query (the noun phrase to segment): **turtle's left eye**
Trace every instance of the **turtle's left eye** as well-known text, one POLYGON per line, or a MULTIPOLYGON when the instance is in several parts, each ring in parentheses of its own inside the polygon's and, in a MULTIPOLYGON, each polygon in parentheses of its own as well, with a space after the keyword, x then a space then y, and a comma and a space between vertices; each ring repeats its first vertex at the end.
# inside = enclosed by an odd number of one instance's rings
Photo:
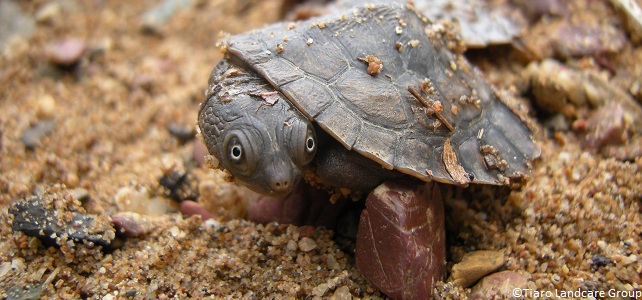
POLYGON ((291 124, 288 139, 288 148, 291 154, 293 160, 297 165, 302 166, 309 164, 314 157, 317 147, 316 135, 311 124, 298 120, 289 122, 291 124))

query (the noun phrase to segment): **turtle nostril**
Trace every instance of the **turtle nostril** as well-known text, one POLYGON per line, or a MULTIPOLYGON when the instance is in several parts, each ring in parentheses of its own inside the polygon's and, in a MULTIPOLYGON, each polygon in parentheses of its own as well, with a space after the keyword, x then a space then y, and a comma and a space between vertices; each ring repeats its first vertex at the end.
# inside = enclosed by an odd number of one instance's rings
POLYGON ((273 191, 277 192, 281 192, 286 191, 290 188, 289 181, 287 180, 274 180, 271 185, 273 191))

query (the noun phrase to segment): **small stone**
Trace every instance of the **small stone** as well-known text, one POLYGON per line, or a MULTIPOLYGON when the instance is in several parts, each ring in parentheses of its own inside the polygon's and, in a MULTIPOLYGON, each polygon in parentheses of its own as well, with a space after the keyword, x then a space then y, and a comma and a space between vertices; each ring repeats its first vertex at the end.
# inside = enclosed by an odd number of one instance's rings
POLYGON ((120 211, 129 211, 142 214, 161 215, 165 213, 168 207, 166 201, 160 197, 150 197, 150 196, 146 188, 142 187, 125 186, 121 188, 116 192, 115 201, 120 211))
POLYGON ((192 4, 193 0, 164 0, 159 4, 145 11, 142 17, 141 22, 143 30, 150 32, 159 32, 162 26, 172 17, 179 11, 184 9, 188 7, 192 4))
POLYGON ((352 294, 351 296, 350 290, 348 286, 342 286, 338 288, 337 288, 334 293, 330 298, 332 300, 351 300, 352 298, 352 294))
POLYGON ((465 287, 469 287, 484 276, 496 270, 505 263, 505 255, 503 251, 493 250, 480 250, 468 253, 461 259, 463 260, 453 266, 450 281, 452 281, 454 285, 465 287))
POLYGON ((177 139, 182 144, 183 144, 190 140, 194 139, 196 133, 194 128, 192 127, 182 125, 175 123, 170 123, 167 128, 170 134, 177 139))
POLYGON ((21 136, 21 140, 27 149, 33 150, 40 145, 42 138, 50 134, 55 128, 55 122, 52 120, 48 120, 46 121, 42 121, 37 123, 24 131, 21 136))
POLYGON ((554 115, 545 121, 545 127, 554 131, 560 131, 564 132, 569 130, 569 125, 567 120, 564 116, 564 115, 559 113, 554 115))
POLYGON ((70 190, 70 192, 72 197, 77 200, 82 202, 88 200, 90 197, 89 191, 83 188, 76 188, 72 190, 70 190))
POLYGON ((51 2, 45 4, 41 7, 35 12, 35 18, 37 22, 43 24, 47 23, 51 23, 60 16, 62 11, 62 7, 60 3, 56 2, 51 2))
POLYGON ((50 44, 46 47, 46 54, 48 59, 51 64, 61 67, 69 67, 78 63, 82 56, 87 50, 87 45, 85 41, 81 39, 77 38, 68 38, 63 40, 54 42, 50 44))
POLYGON ((207 220, 213 218, 215 216, 200 204, 196 202, 188 200, 186 201, 182 201, 180 204, 179 211, 183 214, 189 216, 200 215, 203 220, 207 220))
POLYGON ((334 255, 330 254, 326 256, 326 263, 329 269, 336 270, 340 270, 341 268, 340 264, 339 264, 334 255))
POLYGON ((84 214, 76 212, 77 208, 73 202, 66 207, 57 207, 49 201, 36 197, 30 199, 14 202, 7 211, 14 216, 12 227, 13 232, 21 231, 28 236, 38 237, 45 245, 56 245, 58 238, 68 237, 77 241, 86 241, 109 248, 113 246, 115 235, 115 230, 109 221, 107 216, 84 214))
POLYGON ((119 212, 111 217, 116 229, 127 237, 138 237, 143 236, 150 232, 152 228, 151 222, 139 214, 132 212, 119 212))
POLYGON ((304 252, 308 252, 314 250, 317 246, 316 242, 312 239, 307 237, 304 237, 299 240, 298 245, 299 249, 304 252))
POLYGON ((55 99, 51 95, 47 94, 42 96, 37 100, 36 105, 36 113, 39 118, 44 119, 51 119, 55 115, 56 103, 55 99))
POLYGON ((526 288, 527 278, 519 273, 512 271, 503 271, 488 275, 481 279, 482 280, 471 289, 470 299, 485 299, 508 298, 512 298, 514 289, 522 288, 526 288))
POLYGON ((314 233, 316 229, 314 226, 306 225, 305 226, 301 226, 298 228, 299 230, 300 237, 311 237, 314 233))
POLYGON ((180 202, 197 199, 199 195, 198 186, 199 183, 196 178, 189 173, 181 169, 183 168, 178 168, 174 169, 165 170, 164 173, 159 179, 159 185, 163 187, 165 196, 175 201, 180 202))
POLYGON ((626 124, 622 106, 614 103, 609 105, 603 106, 597 110, 586 120, 585 127, 587 133, 581 143, 583 147, 599 150, 608 145, 617 145, 625 143, 627 139, 626 124))
POLYGON ((35 27, 35 23, 33 19, 26 14, 24 12, 18 2, 12 1, 0 1, 0 53, 8 49, 14 37, 20 37, 26 40, 33 34, 35 27))
POLYGON ((328 289, 329 288, 327 283, 321 283, 313 289, 312 294, 314 296, 320 297, 324 296, 328 289))
POLYGON ((286 249, 290 251, 296 251, 298 247, 296 242, 293 240, 289 240, 286 246, 286 249))
POLYGON ((104 296, 103 295, 102 300, 112 300, 116 298, 113 296, 114 295, 108 294, 104 296))
POLYGON ((627 19, 626 26, 630 33, 634 42, 639 42, 642 38, 642 9, 640 8, 639 1, 623 0, 611 0, 610 2, 616 7, 620 10, 624 12, 627 19))
POLYGON ((626 37, 620 29, 608 23, 589 23, 587 22, 575 24, 565 19, 551 34, 552 46, 558 56, 567 59, 573 57, 587 56, 602 53, 613 53, 621 50, 626 45, 626 37))

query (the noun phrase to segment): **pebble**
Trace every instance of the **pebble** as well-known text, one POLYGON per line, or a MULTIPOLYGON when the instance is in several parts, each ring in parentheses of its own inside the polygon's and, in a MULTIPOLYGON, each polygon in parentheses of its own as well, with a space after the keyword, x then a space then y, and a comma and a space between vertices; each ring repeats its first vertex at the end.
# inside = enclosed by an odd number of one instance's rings
POLYGON ((33 34, 35 27, 35 23, 33 19, 23 12, 23 11, 16 1, 0 1, 0 52, 4 52, 10 45, 12 40, 16 37, 20 37, 26 40, 33 34))
POLYGON ((41 144, 41 139, 50 134, 55 128, 55 122, 52 120, 48 120, 46 121, 41 121, 28 128, 23 132, 21 136, 21 140, 27 149, 33 150, 41 144))
POLYGON ((561 0, 540 0, 536 1, 528 0, 515 0, 513 4, 520 7, 531 20, 536 20, 545 15, 548 16, 554 16, 565 15, 568 13, 567 8, 561 0))
POLYGON ((115 237, 115 231, 110 222, 103 222, 104 218, 101 216, 86 214, 82 214, 75 211, 74 203, 66 207, 59 207, 64 204, 53 205, 42 198, 34 197, 34 198, 14 202, 7 211, 15 217, 12 223, 12 230, 15 232, 23 232, 25 235, 39 238, 45 245, 55 245, 60 242, 58 238, 66 239, 65 237, 78 241, 87 241, 105 247, 111 247, 115 237))
POLYGON ((340 270, 340 265, 333 254, 328 254, 326 258, 326 263, 329 269, 336 270, 340 270))
POLYGON ((69 190, 72 197, 77 200, 83 202, 89 200, 90 196, 90 195, 87 189, 81 188, 74 188, 76 189, 69 190))
POLYGON ((69 67, 78 63, 87 49, 87 45, 85 41, 79 38, 68 38, 50 43, 46 48, 46 54, 49 62, 54 65, 61 67, 69 67))
POLYGON ((144 12, 142 16, 141 22, 143 30, 150 32, 159 32, 162 26, 173 16, 179 11, 188 7, 192 4, 193 0, 164 0, 159 4, 151 8, 144 12))
POLYGON ((317 246, 316 242, 312 239, 308 237, 304 237, 299 240, 298 245, 299 249, 304 252, 308 252, 314 250, 317 246))
POLYGON ((452 273, 449 281, 452 281, 454 285, 465 287, 469 287, 481 278, 490 273, 496 270, 505 263, 505 255, 503 251, 495 250, 480 250, 465 254, 460 263, 455 264, 452 268, 452 273))
POLYGON ((622 106, 624 117, 632 123, 635 128, 642 128, 642 107, 626 92, 620 89, 598 73, 585 70, 580 70, 569 67, 551 59, 546 59, 541 62, 532 62, 528 67, 534 96, 539 107, 550 113, 560 113, 569 118, 576 118, 578 111, 584 108, 607 106, 616 104, 622 106))
POLYGON ((633 38, 633 40, 639 42, 642 38, 642 9, 640 8, 639 1, 627 0, 611 0, 610 2, 619 9, 624 12, 627 19, 627 26, 633 38))
POLYGON ((120 212, 111 216, 112 221, 114 225, 124 236, 129 237, 138 237, 143 236, 150 232, 152 228, 152 225, 150 221, 139 214, 132 212, 120 212))
POLYGON ((351 300, 352 298, 349 287, 345 286, 340 286, 342 287, 337 288, 333 294, 330 298, 330 300, 351 300))
POLYGON ((586 134, 581 143, 583 147, 598 150, 608 145, 616 145, 625 143, 628 137, 627 134, 624 113, 622 106, 618 104, 610 104, 597 109, 586 121, 585 126, 586 134))
POLYGON ((439 185, 430 182, 425 185, 411 185, 394 182, 385 182, 376 188, 366 199, 366 207, 361 214, 355 250, 356 265, 360 272, 385 294, 394 299, 400 299, 412 295, 409 299, 432 299, 434 284, 442 279, 446 272, 445 259, 445 239, 443 199, 439 185), (417 278, 417 280, 407 280, 407 278, 417 278))
POLYGON ((312 294, 314 296, 321 297, 325 295, 329 288, 327 283, 321 283, 313 289, 312 294))
POLYGON ((527 278, 519 273, 512 271, 503 271, 488 275, 481 279, 482 280, 471 289, 470 299, 482 299, 509 298, 513 296, 513 291, 518 288, 526 288, 527 282, 527 278))
POLYGON ((172 169, 167 169, 163 170, 163 174, 159 179, 159 185, 163 187, 163 191, 166 196, 175 201, 179 202, 198 199, 199 195, 198 186, 199 183, 191 173, 182 170, 184 168, 176 168, 172 169))
POLYGON ((178 140, 181 144, 185 143, 190 140, 194 139, 196 133, 193 127, 186 126, 175 123, 170 123, 167 128, 170 134, 176 138, 178 139, 178 140))
POLYGON ((556 29, 552 34, 551 39, 553 48, 558 56, 567 59, 569 58, 593 55, 601 53, 613 53, 622 50, 626 43, 626 37, 622 31, 607 23, 594 24, 586 22, 575 24, 565 19, 556 29))
POLYGON ((188 200, 180 202, 179 211, 183 214, 189 216, 200 215, 203 220, 207 220, 215 217, 212 213, 211 213, 205 208, 200 204, 196 202, 188 200))
POLYGON ((125 186, 120 188, 115 195, 115 201, 120 211, 129 211, 142 214, 159 215, 165 214, 167 207, 166 201, 160 197, 150 197, 150 196, 146 188, 142 187, 125 186))
POLYGON ((36 105, 36 115, 41 119, 51 119, 55 115, 56 109, 56 102, 54 98, 50 94, 46 94, 37 99, 36 105))
POLYGON ((55 20, 60 16, 62 11, 62 7, 60 3, 56 2, 51 2, 45 4, 41 7, 35 12, 35 18, 37 22, 43 24, 47 23, 51 23, 55 20))
POLYGON ((294 251, 297 250, 298 247, 296 242, 294 240, 290 240, 287 242, 286 249, 290 251, 294 251))

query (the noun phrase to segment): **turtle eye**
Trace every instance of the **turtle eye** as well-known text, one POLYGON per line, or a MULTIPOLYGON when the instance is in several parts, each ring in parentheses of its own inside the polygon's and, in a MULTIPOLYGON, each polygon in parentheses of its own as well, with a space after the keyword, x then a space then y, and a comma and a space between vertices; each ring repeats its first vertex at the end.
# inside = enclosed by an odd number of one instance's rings
MULTIPOLYGON (((230 149, 229 158, 234 162, 239 163, 241 160, 243 156, 243 149, 241 144, 233 144, 230 149)), ((239 141, 232 141, 236 143, 239 141)))
POLYGON ((314 130, 310 124, 298 120, 290 123, 290 132, 288 142, 289 150, 296 165, 303 166, 309 164, 312 160, 316 152, 317 145, 316 136, 314 130))
POLYGON ((306 141, 305 143, 306 149, 305 149, 307 153, 314 153, 314 152, 316 149, 316 144, 315 137, 311 134, 309 134, 306 139, 306 141))
POLYGON ((258 158, 254 152, 256 142, 251 139, 242 130, 232 130, 226 135, 224 143, 225 154, 224 161, 230 162, 225 164, 225 166, 232 174, 237 173, 244 175, 246 175, 254 171, 257 165, 258 158))

